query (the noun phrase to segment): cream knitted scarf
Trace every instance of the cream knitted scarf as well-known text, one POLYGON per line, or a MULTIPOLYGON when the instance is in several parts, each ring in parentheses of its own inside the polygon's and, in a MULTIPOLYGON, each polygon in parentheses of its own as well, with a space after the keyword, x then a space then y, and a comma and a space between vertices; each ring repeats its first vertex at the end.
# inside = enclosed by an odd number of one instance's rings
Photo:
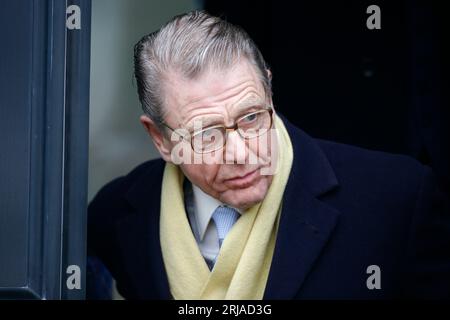
POLYGON ((166 162, 162 184, 160 231, 160 239, 164 263, 172 295, 176 299, 263 299, 276 241, 278 223, 282 205, 282 198, 292 165, 293 155, 291 141, 282 121, 279 117, 275 115, 275 126, 277 130, 278 144, 278 167, 265 198, 262 202, 246 210, 230 231, 227 236, 222 246, 214 268, 210 271, 199 249, 189 224, 184 206, 183 195, 183 186, 184 175, 178 167, 166 162))

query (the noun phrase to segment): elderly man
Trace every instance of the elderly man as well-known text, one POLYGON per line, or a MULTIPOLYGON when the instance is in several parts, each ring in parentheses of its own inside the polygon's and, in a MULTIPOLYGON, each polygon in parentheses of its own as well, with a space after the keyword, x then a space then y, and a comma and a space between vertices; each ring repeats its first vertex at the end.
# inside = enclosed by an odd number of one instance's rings
MULTIPOLYGON (((140 120, 153 141, 162 158, 146 162, 128 174, 109 183, 101 190, 89 206, 88 242, 89 259, 102 262, 116 280, 119 292, 128 299, 260 299, 339 298, 362 299, 408 297, 450 297, 450 229, 449 217, 438 197, 430 170, 409 158, 313 139, 276 112, 272 103, 271 74, 259 50, 243 30, 207 13, 195 11, 174 18, 156 32, 144 37, 135 47, 135 72, 139 96, 144 112, 140 120)), ((87 281, 97 289, 102 286, 92 271, 87 281)))

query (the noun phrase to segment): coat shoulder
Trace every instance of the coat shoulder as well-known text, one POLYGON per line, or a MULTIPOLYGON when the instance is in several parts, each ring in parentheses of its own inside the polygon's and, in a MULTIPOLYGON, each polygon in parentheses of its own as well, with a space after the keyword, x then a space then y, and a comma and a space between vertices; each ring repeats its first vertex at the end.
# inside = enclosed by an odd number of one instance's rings
POLYGON ((371 183, 389 184, 391 187, 408 189, 412 187, 417 188, 421 183, 425 174, 429 173, 430 169, 412 157, 405 155, 372 150, 350 145, 323 140, 315 139, 325 154, 340 181, 345 180, 350 176, 355 180, 364 180, 371 183))
POLYGON ((112 221, 119 218, 123 215, 130 211, 130 205, 126 199, 126 195, 140 180, 150 176, 154 176, 162 173, 164 166, 164 162, 161 158, 147 161, 139 165, 128 173, 127 175, 115 178, 100 189, 88 206, 88 218, 90 225, 94 224, 97 220, 103 223, 106 221, 112 221))

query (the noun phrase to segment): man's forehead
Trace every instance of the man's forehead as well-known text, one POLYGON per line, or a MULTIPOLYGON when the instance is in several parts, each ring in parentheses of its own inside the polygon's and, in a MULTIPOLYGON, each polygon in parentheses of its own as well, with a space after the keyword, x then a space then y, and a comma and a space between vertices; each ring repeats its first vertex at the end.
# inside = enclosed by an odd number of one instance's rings
POLYGON ((257 100, 264 96, 264 89, 256 71, 248 62, 245 62, 225 70, 209 69, 193 79, 189 79, 178 72, 171 72, 169 75, 165 92, 168 105, 176 111, 179 112, 183 109, 191 107, 214 104, 220 104, 222 101, 238 99, 240 95, 244 94, 245 100, 241 104, 251 103, 250 99, 257 100))

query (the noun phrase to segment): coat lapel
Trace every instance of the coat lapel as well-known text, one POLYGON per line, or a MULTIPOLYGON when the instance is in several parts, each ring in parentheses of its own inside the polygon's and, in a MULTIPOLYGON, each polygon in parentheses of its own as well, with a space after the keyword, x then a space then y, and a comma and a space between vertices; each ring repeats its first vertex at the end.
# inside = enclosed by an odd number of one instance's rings
POLYGON ((320 196, 336 188, 338 184, 336 177, 325 155, 316 142, 300 130, 294 127, 282 118, 290 135, 294 150, 294 161, 290 175, 283 198, 282 214, 278 231, 277 241, 265 293, 264 299, 291 299, 295 297, 316 260, 329 239, 338 220, 339 212, 320 200, 320 196))

